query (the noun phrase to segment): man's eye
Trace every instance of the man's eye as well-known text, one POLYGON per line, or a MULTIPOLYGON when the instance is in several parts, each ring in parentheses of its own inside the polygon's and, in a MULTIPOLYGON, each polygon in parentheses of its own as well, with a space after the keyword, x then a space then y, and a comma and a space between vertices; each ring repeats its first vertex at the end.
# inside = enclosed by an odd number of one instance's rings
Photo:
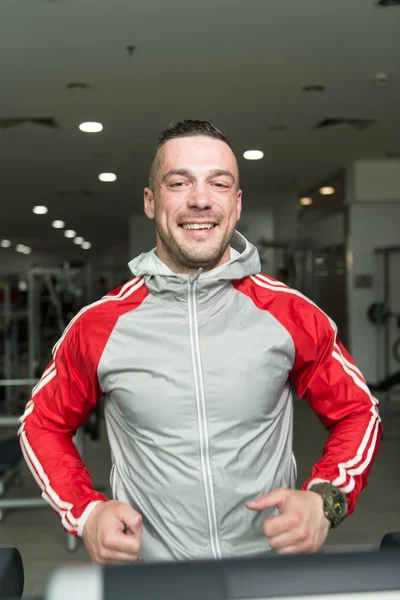
POLYGON ((227 188, 228 186, 229 185, 219 182, 214 183, 215 187, 223 188, 227 188))
POLYGON ((184 182, 173 182, 175 183, 171 183, 170 186, 173 187, 180 187, 184 185, 184 182))

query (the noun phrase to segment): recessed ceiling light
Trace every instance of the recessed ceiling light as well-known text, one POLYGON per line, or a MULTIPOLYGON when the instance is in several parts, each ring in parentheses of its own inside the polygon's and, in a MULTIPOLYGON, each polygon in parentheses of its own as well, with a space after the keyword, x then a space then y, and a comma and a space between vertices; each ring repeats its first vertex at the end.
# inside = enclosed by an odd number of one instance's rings
POLYGON ((389 81, 389 76, 387 73, 383 72, 379 72, 374 75, 374 79, 375 83, 378 87, 383 87, 388 85, 389 81))
POLYGON ((15 249, 16 251, 20 253, 24 253, 25 249, 25 246, 22 244, 18 244, 15 249))
POLYGON ((90 133, 98 133, 102 131, 103 130, 103 126, 101 123, 97 122, 84 122, 79 125, 79 129, 83 132, 90 133))
POLYGON ((39 215, 43 215, 48 213, 48 208, 45 206, 35 206, 33 209, 33 213, 39 215))
POLYGON ((117 178, 116 174, 112 173, 101 173, 98 177, 100 181, 105 182, 112 182, 116 181, 117 178))
POLYGON ((30 247, 26 246, 25 247, 22 252, 25 254, 31 254, 32 250, 30 247))
POLYGON ((57 229, 61 229, 64 228, 65 224, 65 222, 61 220, 56 220, 52 222, 52 227, 57 229))
POLYGON ((308 197, 302 197, 299 202, 303 206, 308 206, 312 204, 313 202, 312 198, 308 197))
POLYGON ((335 193, 335 188, 331 186, 320 187, 319 191, 321 195, 331 195, 335 193))
POLYGON ((244 152, 243 157, 247 160, 259 160, 263 158, 264 154, 262 151, 258 150, 249 150, 244 152))
POLYGON ((84 242, 85 241, 84 238, 78 236, 73 240, 75 244, 80 245, 82 245, 84 242))
POLYGON ((91 248, 91 244, 88 242, 86 241, 82 243, 81 247, 85 250, 89 250, 91 248))
POLYGON ((76 232, 73 230, 67 230, 64 232, 64 236, 67 238, 71 238, 71 239, 76 237, 76 232))
POLYGON ((2 239, 4 240, 1 240, 0 245, 2 248, 9 248, 11 245, 11 241, 6 239, 2 239))

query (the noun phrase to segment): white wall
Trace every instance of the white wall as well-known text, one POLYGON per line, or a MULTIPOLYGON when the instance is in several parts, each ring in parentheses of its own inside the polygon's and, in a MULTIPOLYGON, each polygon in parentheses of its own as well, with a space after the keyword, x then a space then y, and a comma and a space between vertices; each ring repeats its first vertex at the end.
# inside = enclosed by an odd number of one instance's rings
POLYGON ((295 240, 298 236, 298 199, 293 196, 278 196, 273 199, 274 215, 274 232, 275 240, 280 241, 295 240))
POLYGON ((156 234, 154 221, 150 220, 143 214, 139 215, 135 215, 131 216, 129 224, 129 261, 140 254, 151 250, 156 244, 156 234))
MULTIPOLYGON (((376 292, 380 287, 380 279, 376 277, 376 260, 373 248, 394 245, 400 245, 400 202, 396 204, 353 204, 349 209, 350 234, 349 239, 348 266, 348 295, 350 351, 368 381, 376 382, 378 377, 377 366, 377 356, 383 357, 382 352, 377 353, 376 338, 376 327, 369 322, 366 316, 368 308, 376 299, 376 292), (374 287, 370 289, 357 289, 354 285, 354 277, 361 274, 374 275, 374 287)), ((393 307, 400 313, 400 271, 399 254, 394 260, 391 276, 391 283, 393 302, 399 302, 398 306, 393 307)), ((400 365, 391 361, 390 370, 400 369, 400 365)), ((392 332, 397 338, 400 332, 396 327, 392 332)))
MULTIPOLYGON (((378 299, 381 288, 381 272, 377 271, 377 260, 374 254, 375 247, 386 247, 392 245, 400 245, 400 160, 359 160, 348 168, 346 174, 346 203, 349 207, 349 223, 347 292, 349 316, 349 348, 367 380, 373 383, 379 380, 378 359, 382 363, 383 357, 382 346, 377 346, 376 327, 368 321, 366 314, 369 306, 378 299), (372 288, 356 288, 354 279, 358 274, 374 276, 372 288)), ((392 260, 393 266, 390 279, 392 294, 392 309, 400 312, 400 254, 392 260)), ((389 371, 399 370, 400 365, 391 358, 389 362, 389 371)), ((400 332, 397 328, 392 326, 392 342, 399 336, 400 332)))
POLYGON ((349 202, 370 202, 375 203, 392 201, 397 202, 400 198, 400 160, 396 159, 385 160, 360 160, 355 162, 351 170, 352 172, 350 177, 352 189, 351 194, 347 197, 349 202))
POLYGON ((303 222, 299 225, 298 232, 300 238, 307 238, 313 240, 318 247, 326 247, 344 244, 346 239, 346 221, 344 212, 331 214, 312 223, 303 222))
POLYGON ((261 209, 255 210, 247 209, 245 205, 241 217, 236 229, 241 233, 254 245, 258 248, 260 254, 261 266, 262 271, 274 275, 276 268, 275 253, 271 250, 263 250, 260 244, 260 240, 270 241, 274 240, 275 234, 274 211, 273 207, 267 206, 261 209))
POLYGON ((274 239, 274 210, 269 205, 264 208, 256 210, 247 209, 244 207, 241 218, 237 225, 237 230, 243 234, 252 244, 257 245, 257 242, 261 239, 271 240, 274 239))
POLYGON ((119 244, 115 244, 99 255, 97 261, 92 264, 93 272, 94 286, 100 277, 106 277, 107 281, 108 289, 113 289, 119 286, 128 280, 131 276, 128 266, 130 258, 129 250, 127 240, 119 244))

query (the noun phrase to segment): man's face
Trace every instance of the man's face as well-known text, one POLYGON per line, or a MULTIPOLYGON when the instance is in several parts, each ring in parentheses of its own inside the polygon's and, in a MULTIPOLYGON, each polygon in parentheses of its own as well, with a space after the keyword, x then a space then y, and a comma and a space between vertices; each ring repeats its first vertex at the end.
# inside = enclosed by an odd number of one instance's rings
POLYGON ((219 140, 203 136, 194 136, 170 140, 160 149, 158 175, 154 193, 147 187, 144 193, 144 208, 147 216, 155 220, 157 233, 157 256, 175 272, 184 273, 193 273, 200 267, 211 269, 229 260, 230 256, 229 244, 240 216, 242 191, 238 189, 238 170, 235 156, 227 144, 219 140))

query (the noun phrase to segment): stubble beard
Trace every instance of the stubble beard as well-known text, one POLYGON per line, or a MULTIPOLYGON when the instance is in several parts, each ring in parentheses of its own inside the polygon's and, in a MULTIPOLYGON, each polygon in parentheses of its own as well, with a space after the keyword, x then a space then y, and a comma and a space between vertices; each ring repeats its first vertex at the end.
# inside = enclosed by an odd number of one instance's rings
POLYGON ((192 273, 201 268, 205 270, 211 270, 217 265, 223 256, 231 240, 233 234, 228 231, 219 245, 209 247, 206 240, 200 241, 195 245, 192 246, 180 244, 176 239, 170 238, 157 226, 157 232, 165 254, 168 258, 168 266, 174 271, 178 273, 192 273))

